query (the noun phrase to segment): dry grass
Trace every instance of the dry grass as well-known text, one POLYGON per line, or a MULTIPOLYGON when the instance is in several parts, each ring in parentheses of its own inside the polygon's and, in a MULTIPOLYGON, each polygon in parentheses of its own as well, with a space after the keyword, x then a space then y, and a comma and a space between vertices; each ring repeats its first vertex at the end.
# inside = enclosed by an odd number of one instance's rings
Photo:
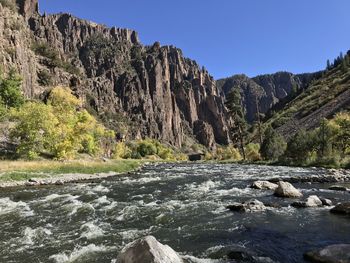
POLYGON ((8 174, 16 175, 16 180, 20 180, 22 178, 17 178, 19 174, 23 174, 23 177, 27 173, 35 174, 36 173, 61 174, 72 174, 76 173, 85 174, 89 174, 113 172, 122 173, 134 170, 138 168, 141 165, 142 161, 138 160, 113 160, 105 162, 97 160, 93 161, 83 160, 66 162, 52 161, 44 160, 46 161, 0 161, 0 174, 2 174, 1 179, 7 178, 8 174))

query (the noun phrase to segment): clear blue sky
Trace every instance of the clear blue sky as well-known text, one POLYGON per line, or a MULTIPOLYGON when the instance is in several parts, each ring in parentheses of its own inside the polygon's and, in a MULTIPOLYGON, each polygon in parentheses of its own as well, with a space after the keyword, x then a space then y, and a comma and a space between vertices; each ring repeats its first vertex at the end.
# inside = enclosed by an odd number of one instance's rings
POLYGON ((39 0, 41 12, 53 13, 62 12, 67 12, 79 17, 112 26, 135 29, 139 34, 141 41, 145 44, 151 44, 158 40, 163 45, 172 44, 182 49, 186 56, 196 60, 200 65, 204 65, 215 78, 227 77, 237 73, 244 73, 250 76, 284 70, 296 73, 317 71, 325 67, 327 58, 332 59, 341 53, 350 49, 350 0, 171 0, 39 0))

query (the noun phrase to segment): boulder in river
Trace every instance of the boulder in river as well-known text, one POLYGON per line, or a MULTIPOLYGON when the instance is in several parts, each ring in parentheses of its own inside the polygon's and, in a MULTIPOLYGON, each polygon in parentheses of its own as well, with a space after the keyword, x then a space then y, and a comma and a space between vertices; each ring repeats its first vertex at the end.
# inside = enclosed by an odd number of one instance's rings
POLYGON ((302 196, 302 193, 298 190, 291 184, 287 182, 280 181, 279 183, 278 181, 278 188, 275 190, 274 195, 280 197, 294 198, 298 198, 302 196))
POLYGON ((118 257, 117 260, 118 263, 183 263, 183 261, 180 257, 170 246, 164 245, 157 241, 155 237, 151 236, 146 237, 142 238, 130 243, 123 248, 118 257))
POLYGON ((252 183, 251 188, 263 190, 274 190, 278 188, 278 185, 274 183, 272 183, 268 181, 256 181, 252 183))
POLYGON ((332 206, 333 204, 331 200, 329 199, 324 198, 320 198, 321 201, 324 206, 332 206))
POLYGON ((346 203, 342 203, 337 205, 332 209, 331 208, 330 212, 338 214, 346 214, 350 215, 350 202, 344 202, 346 203))
POLYGON ((350 244, 340 244, 336 245, 331 245, 319 250, 306 253, 304 256, 308 261, 316 263, 349 263, 350 261, 350 244))
POLYGON ((318 196, 314 195, 310 195, 306 200, 307 201, 301 201, 295 202, 291 205, 294 207, 301 207, 305 208, 310 207, 319 207, 323 206, 323 203, 318 196))
POLYGON ((253 199, 242 203, 235 203, 231 205, 230 205, 226 207, 232 211, 243 212, 251 212, 260 211, 264 211, 266 210, 266 206, 261 202, 257 200, 253 199))
POLYGON ((338 191, 344 191, 344 192, 349 190, 344 186, 335 185, 328 188, 331 190, 338 191))

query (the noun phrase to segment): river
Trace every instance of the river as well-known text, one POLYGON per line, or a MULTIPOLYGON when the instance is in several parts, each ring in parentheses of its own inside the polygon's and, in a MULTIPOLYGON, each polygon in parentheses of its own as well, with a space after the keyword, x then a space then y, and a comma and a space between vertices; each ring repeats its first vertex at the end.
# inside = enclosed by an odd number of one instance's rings
MULTIPOLYGON (((274 197, 270 191, 252 189, 248 187, 254 180, 315 174, 321 174, 326 171, 314 168, 300 168, 226 164, 160 164, 145 167, 142 171, 129 175, 115 177, 99 182, 87 182, 80 184, 69 184, 62 186, 49 186, 37 188, 23 188, 0 190, 0 262, 86 262, 113 263, 122 247, 133 240, 146 235, 153 235, 161 242, 169 245, 180 254, 206 259, 198 262, 217 262, 211 259, 221 250, 232 247, 240 247, 253 252, 260 257, 268 257, 274 262, 303 262, 303 252, 331 244, 350 243, 350 217, 331 214, 328 208, 318 208, 298 209, 290 207, 292 200, 274 197), (234 213, 226 209, 227 205, 237 201, 244 201, 253 198, 266 202, 278 204, 280 208, 272 208, 264 212, 246 213, 234 213)), ((293 184, 306 195, 314 194, 331 199, 336 202, 350 200, 350 193, 327 190, 328 184, 306 184, 293 184)))

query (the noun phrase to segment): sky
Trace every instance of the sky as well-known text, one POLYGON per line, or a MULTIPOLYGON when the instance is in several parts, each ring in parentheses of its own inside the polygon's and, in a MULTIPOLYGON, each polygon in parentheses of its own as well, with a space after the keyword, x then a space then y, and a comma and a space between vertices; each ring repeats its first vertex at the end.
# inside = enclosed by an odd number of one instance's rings
POLYGON ((109 26, 134 29, 138 32, 141 42, 148 45, 158 41, 163 45, 173 45, 181 49, 186 57, 193 59, 206 68, 217 79, 243 73, 251 77, 261 74, 273 73, 279 71, 289 71, 295 73, 314 72, 325 68, 327 59, 332 59, 350 49, 350 0, 175 0, 39 0, 41 12, 52 13, 65 12, 86 19, 109 26))

